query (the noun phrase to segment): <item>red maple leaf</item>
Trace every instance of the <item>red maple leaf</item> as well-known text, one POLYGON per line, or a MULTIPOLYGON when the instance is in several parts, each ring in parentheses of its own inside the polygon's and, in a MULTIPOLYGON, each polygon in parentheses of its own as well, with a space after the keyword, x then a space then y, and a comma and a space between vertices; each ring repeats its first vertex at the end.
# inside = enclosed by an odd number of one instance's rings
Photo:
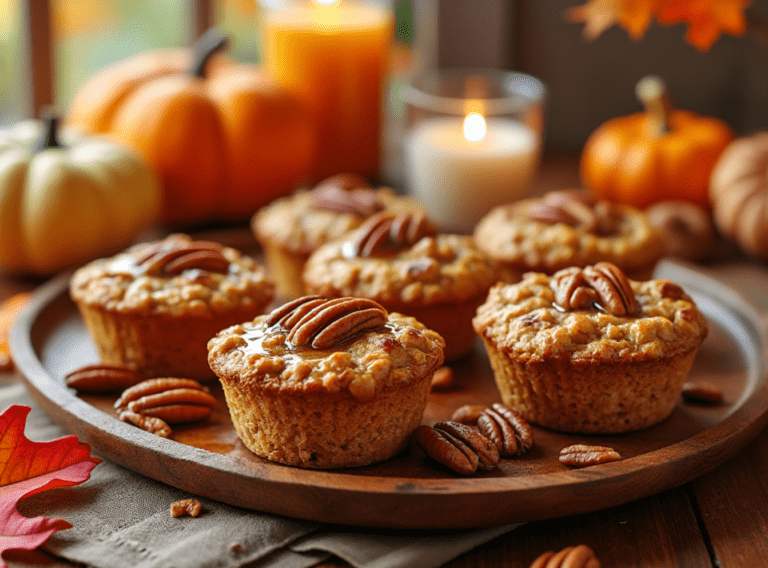
MULTIPOLYGON (((16 506, 21 499, 52 488, 76 485, 88 479, 91 471, 102 460, 91 456, 89 445, 80 443, 74 435, 47 442, 32 442, 24 436, 27 415, 31 410, 29 406, 12 405, 0 417, 0 555, 8 549, 32 550, 45 542, 55 531, 72 527, 69 523, 60 519, 49 519, 45 517, 27 518, 18 513, 16 506)), ((0 559, 0 568, 5 568, 5 564, 0 559)))

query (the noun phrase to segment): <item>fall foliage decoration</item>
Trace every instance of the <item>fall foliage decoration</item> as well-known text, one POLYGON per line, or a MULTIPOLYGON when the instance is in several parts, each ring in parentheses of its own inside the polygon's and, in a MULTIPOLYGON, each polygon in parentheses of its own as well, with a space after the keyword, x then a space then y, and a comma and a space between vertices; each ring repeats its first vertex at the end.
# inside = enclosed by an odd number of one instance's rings
POLYGON ((722 235, 733 241, 743 250, 755 257, 768 261, 768 132, 764 131, 740 138, 727 147, 716 164, 711 176, 710 193, 715 224, 722 235))
MULTIPOLYGON (((27 518, 18 513, 16 506, 21 499, 50 489, 75 485, 88 479, 91 471, 101 460, 90 455, 90 446, 79 442, 75 436, 69 436, 48 442, 32 442, 25 437, 24 432, 27 416, 31 410, 29 406, 12 405, 0 417, 0 534, 4 535, 0 540, 0 554, 11 549, 33 550, 45 542, 55 531, 72 527, 69 523, 60 519, 50 519, 45 517, 27 518)), ((0 559, 0 568, 6 567, 0 559)))
POLYGON ((746 30, 745 9, 751 4, 751 0, 591 0, 566 12, 566 17, 574 22, 584 23, 583 36, 591 41, 612 25, 618 25, 627 31, 628 35, 635 41, 641 39, 654 18, 659 24, 667 26, 683 23, 688 26, 684 41, 702 51, 707 51, 723 32, 740 37, 746 30))
POLYGON ((580 173, 585 186, 602 199, 624 203, 641 208, 660 201, 675 200, 687 201, 709 208, 709 178, 713 168, 724 149, 731 143, 735 136, 729 126, 719 119, 701 116, 689 111, 674 108, 662 80, 655 76, 646 76, 638 83, 636 93, 646 111, 609 120, 598 127, 589 137, 582 151, 580 166, 580 173))
POLYGON ((17 315, 27 304, 32 294, 27 292, 22 292, 5 299, 0 304, 0 371, 9 371, 13 369, 14 365, 10 354, 9 335, 10 329, 17 315))
POLYGON ((228 45, 228 38, 211 29, 190 49, 177 49, 143 52, 109 66, 88 80, 76 94, 69 110, 68 122, 91 132, 107 133, 138 151, 160 176, 163 190, 162 220, 173 223, 190 223, 213 219, 247 219, 257 209, 278 197, 290 193, 308 174, 314 162, 314 129, 306 112, 297 99, 280 87, 260 68, 232 62, 219 53, 228 45))

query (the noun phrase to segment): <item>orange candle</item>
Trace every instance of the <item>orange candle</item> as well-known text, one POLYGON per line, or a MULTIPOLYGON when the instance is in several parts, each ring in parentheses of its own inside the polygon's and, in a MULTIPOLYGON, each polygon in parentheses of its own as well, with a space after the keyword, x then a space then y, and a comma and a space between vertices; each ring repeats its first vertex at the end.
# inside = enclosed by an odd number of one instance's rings
POLYGON ((317 124, 317 158, 314 178, 318 180, 337 173, 352 172, 371 178, 378 178, 381 149, 381 131, 383 90, 388 67, 393 25, 392 11, 374 4, 349 0, 311 0, 302 2, 285 1, 281 7, 265 9, 263 35, 265 65, 277 80, 300 98, 311 112, 317 124))

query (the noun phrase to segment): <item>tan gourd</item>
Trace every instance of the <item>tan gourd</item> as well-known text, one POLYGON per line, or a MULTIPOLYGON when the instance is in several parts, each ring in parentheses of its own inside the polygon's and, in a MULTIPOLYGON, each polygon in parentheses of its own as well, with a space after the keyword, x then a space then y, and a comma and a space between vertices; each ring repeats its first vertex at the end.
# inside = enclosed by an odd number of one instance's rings
POLYGON ((715 224, 722 235, 735 242, 746 252, 761 259, 768 260, 768 132, 761 132, 750 136, 737 139, 728 146, 718 161, 712 173, 709 192, 715 224))

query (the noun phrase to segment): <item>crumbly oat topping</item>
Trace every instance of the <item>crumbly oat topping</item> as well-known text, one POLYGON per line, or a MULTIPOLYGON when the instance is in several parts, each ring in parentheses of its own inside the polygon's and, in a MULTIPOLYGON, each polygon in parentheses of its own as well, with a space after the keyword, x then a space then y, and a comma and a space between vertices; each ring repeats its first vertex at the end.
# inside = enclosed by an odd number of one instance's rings
POLYGON ((307 262, 303 277, 307 289, 317 294, 333 296, 346 295, 370 298, 380 302, 429 305, 467 300, 485 292, 497 279, 498 273, 495 264, 483 253, 476 248, 470 236, 442 234, 435 237, 425 237, 412 246, 389 255, 365 257, 353 256, 347 249, 353 244, 350 240, 342 239, 325 245, 316 251, 307 262))
MULTIPOLYGON (((270 241, 296 253, 310 253, 326 242, 333 240, 358 227, 365 221, 365 217, 313 207, 311 191, 302 191, 291 196, 279 199, 258 211, 252 222, 252 229, 260 241, 270 241)), ((423 209, 416 201, 408 197, 398 195, 388 187, 375 190, 383 210, 394 212, 423 209)))
POLYGON ((676 285, 666 280, 630 281, 637 303, 637 310, 634 316, 617 316, 595 309, 564 311, 555 307, 555 293, 550 284, 550 277, 541 273, 526 273, 521 282, 511 285, 497 285, 492 288, 486 302, 479 308, 473 324, 477 333, 493 342, 497 347, 523 362, 536 362, 554 359, 569 359, 573 362, 594 362, 639 361, 663 358, 688 352, 702 342, 707 333, 707 322, 691 298, 676 285))
MULTIPOLYGON (((264 269, 254 260, 231 248, 223 247, 222 253, 230 263, 226 273, 217 273, 194 268, 185 270, 177 275, 148 275, 137 262, 153 243, 141 243, 113 257, 96 260, 76 271, 70 283, 70 291, 73 299, 86 305, 99 307, 107 310, 139 315, 153 314, 184 315, 204 317, 240 307, 269 304, 274 294, 274 286, 267 277, 264 269)), ((175 234, 168 237, 165 241, 193 242, 188 235, 175 234)))
POLYGON ((644 268, 655 261, 663 255, 663 244, 660 237, 643 212, 632 207, 620 204, 610 204, 611 213, 615 218, 614 222, 615 232, 608 234, 589 232, 578 226, 540 221, 531 218, 530 209, 541 203, 541 199, 527 199, 493 209, 477 225, 474 235, 477 246, 498 261, 526 267, 530 270, 550 273, 572 265, 584 266, 602 261, 612 262, 627 271, 644 268))
POLYGON ((377 392, 389 386, 401 384, 440 366, 443 359, 444 340, 439 334, 426 328, 413 318, 389 312, 387 326, 361 333, 329 349, 320 350, 303 347, 297 348, 287 342, 288 332, 280 327, 266 325, 267 316, 259 316, 250 323, 233 326, 222 331, 208 343, 209 363, 219 377, 228 376, 230 380, 258 384, 259 388, 298 393, 323 391, 336 392, 347 390, 356 398, 363 401, 371 399, 377 392))

